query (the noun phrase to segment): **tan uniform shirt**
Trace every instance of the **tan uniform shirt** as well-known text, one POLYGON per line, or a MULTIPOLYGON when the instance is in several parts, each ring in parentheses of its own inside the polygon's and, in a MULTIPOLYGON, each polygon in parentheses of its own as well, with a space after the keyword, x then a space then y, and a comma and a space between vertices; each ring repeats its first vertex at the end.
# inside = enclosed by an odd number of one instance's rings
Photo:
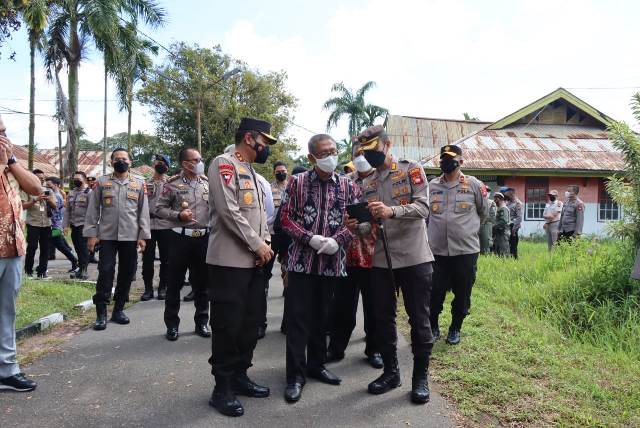
MULTIPOLYGON (((37 202, 32 206, 26 210, 26 224, 33 226, 40 227, 51 227, 51 219, 48 215, 48 211, 49 207, 46 200, 41 201, 37 202)), ((32 201, 38 198, 35 196, 27 195, 28 201, 32 201)))
POLYGON ((82 236, 89 237, 96 237, 101 240, 134 241, 145 239, 150 239, 150 223, 147 197, 144 182, 130 175, 118 180, 114 175, 105 175, 97 178, 97 184, 90 197, 82 236))
MULTIPOLYGON (((277 180, 270 183, 273 200, 275 212, 276 213, 280 206, 286 189, 287 179, 282 182, 278 182, 277 180)), ((273 236, 274 232, 272 222, 269 226, 269 231, 273 236)), ((275 214, 274 212, 274 218, 275 214)))
MULTIPOLYGON (((392 208, 395 214, 394 218, 384 220, 384 224, 393 268, 401 268, 433 261, 433 256, 429 247, 425 221, 429 214, 429 207, 428 185, 424 171, 418 163, 410 160, 397 160, 393 157, 389 168, 381 172, 377 170, 369 176, 363 179, 363 195, 368 202, 379 201, 392 208)), ((382 240, 378 239, 375 245, 373 260, 373 267, 388 268, 382 240)))
POLYGON ((440 256, 453 256, 477 253, 480 251, 479 234, 480 221, 488 215, 488 204, 485 185, 474 177, 460 174, 459 180, 448 182, 443 175, 432 180, 429 184, 429 195, 431 214, 428 231, 429 239, 433 253, 440 256))
POLYGON ((159 216, 157 212, 157 203, 163 189, 163 185, 167 182, 168 176, 164 175, 158 179, 150 178, 146 180, 147 194, 149 207, 150 221, 150 230, 161 230, 168 229, 173 227, 173 222, 165 218, 159 216))
POLYGON ((267 217, 264 203, 265 195, 250 164, 244 160, 239 152, 233 154, 223 154, 214 159, 209 168, 208 173, 209 183, 211 190, 209 196, 211 235, 210 233, 206 262, 212 265, 243 268, 254 268, 256 257, 254 252, 261 244, 270 240, 270 236, 267 226, 267 217))
POLYGON ((563 206, 562 202, 558 200, 552 202, 548 202, 545 206, 543 214, 543 218, 545 218, 545 223, 551 223, 556 222, 560 220, 563 206))
POLYGON ((170 178, 167 182, 162 185, 162 195, 157 199, 156 210, 156 214, 167 224, 167 228, 183 227, 190 229, 206 229, 209 224, 209 184, 206 176, 203 175, 192 181, 189 180, 181 173, 170 178), (185 209, 190 209, 193 214, 192 220, 188 221, 183 221, 179 219, 179 213, 185 209))
POLYGON ((86 213, 88 208, 91 191, 89 187, 82 189, 73 189, 68 193, 67 206, 64 215, 63 224, 65 228, 71 225, 76 226, 82 226, 84 225, 86 213))
POLYGON ((583 201, 577 198, 576 200, 567 200, 564 204, 562 211, 561 218, 560 232, 573 232, 576 234, 581 234, 582 232, 584 221, 584 209, 585 207, 583 201))
POLYGON ((510 214, 510 222, 513 226, 513 230, 516 231, 520 229, 523 218, 523 204, 521 200, 516 197, 515 200, 507 202, 507 207, 509 208, 510 214))

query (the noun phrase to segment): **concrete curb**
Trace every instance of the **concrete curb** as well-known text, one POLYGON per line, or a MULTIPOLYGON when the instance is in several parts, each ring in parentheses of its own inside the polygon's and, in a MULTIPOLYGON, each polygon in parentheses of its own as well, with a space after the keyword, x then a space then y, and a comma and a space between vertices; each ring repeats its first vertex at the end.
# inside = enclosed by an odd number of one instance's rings
POLYGON ((83 313, 90 309, 91 309, 96 306, 95 305, 92 300, 88 300, 81 302, 74 306, 74 309, 78 309, 83 313))
POLYGON ((31 323, 24 327, 16 330, 16 339, 21 339, 27 337, 32 336, 41 332, 55 325, 59 324, 63 322, 65 318, 64 314, 60 313, 54 313, 41 318, 35 322, 31 323))

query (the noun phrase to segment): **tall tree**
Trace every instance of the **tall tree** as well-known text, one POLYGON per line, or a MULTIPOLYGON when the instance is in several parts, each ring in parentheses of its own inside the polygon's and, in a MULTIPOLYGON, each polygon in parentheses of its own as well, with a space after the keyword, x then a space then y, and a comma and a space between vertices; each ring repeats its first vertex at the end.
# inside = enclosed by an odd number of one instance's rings
POLYGON ((27 26, 30 51, 30 87, 29 110, 28 149, 28 165, 29 169, 33 169, 33 162, 35 147, 34 134, 35 136, 35 59, 36 51, 41 45, 43 33, 47 25, 48 15, 48 5, 46 0, 30 0, 22 10, 22 18, 27 26))
POLYGON ((383 118, 388 114, 388 110, 379 106, 371 104, 366 104, 363 111, 362 127, 365 128, 370 127, 375 125, 375 121, 379 118, 383 118))
MULTIPOLYGON (((86 51, 90 43, 105 46, 110 45, 117 35, 119 24, 121 20, 132 22, 141 17, 147 24, 153 25, 163 19, 165 13, 155 0, 63 0, 52 6, 52 20, 48 33, 49 45, 55 45, 57 49, 48 51, 61 55, 68 69, 68 85, 69 113, 71 125, 67 130, 68 134, 67 148, 68 170, 73 172, 77 167, 78 125, 78 95, 79 89, 78 72, 82 59, 87 55, 86 51)), ((55 62, 56 58, 46 58, 46 63, 55 62)))
POLYGON ((347 87, 341 82, 334 84, 330 90, 337 95, 324 102, 323 109, 331 111, 327 123, 327 130, 335 126, 343 116, 347 116, 349 137, 355 136, 366 124, 385 114, 387 110, 377 106, 365 103, 365 94, 375 86, 375 82, 368 80, 362 87, 355 91, 347 87))
MULTIPOLYGON (((0 4, 0 49, 7 40, 11 39, 13 33, 19 30, 21 26, 21 21, 19 15, 20 11, 25 7, 24 0, 3 0, 0 4)), ((10 53, 10 59, 15 59, 15 52, 10 53)), ((0 53, 0 59, 1 57, 1 51, 0 53)))

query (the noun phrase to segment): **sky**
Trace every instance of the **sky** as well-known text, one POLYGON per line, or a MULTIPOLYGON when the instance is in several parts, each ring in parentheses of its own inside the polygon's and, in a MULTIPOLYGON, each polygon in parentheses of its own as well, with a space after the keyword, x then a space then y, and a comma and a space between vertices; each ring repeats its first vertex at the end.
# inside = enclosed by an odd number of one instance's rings
MULTIPOLYGON (((326 132, 327 111, 322 110, 323 101, 331 97, 331 85, 340 81, 355 89, 371 79, 377 86, 369 92, 367 101, 385 107, 393 114, 435 118, 462 119, 464 111, 485 121, 495 121, 536 100, 559 87, 566 88, 607 115, 637 127, 629 107, 631 95, 640 90, 640 56, 635 48, 640 36, 639 16, 640 2, 608 0, 465 1, 461 0, 348 0, 300 1, 288 0, 223 2, 211 0, 159 0, 167 12, 167 24, 159 30, 142 30, 165 46, 179 40, 209 48, 219 44, 230 56, 246 61, 251 68, 263 72, 285 70, 288 75, 287 89, 299 100, 293 123, 286 131, 304 148, 312 133, 326 132)), ((0 106, 28 113, 29 79, 29 55, 26 33, 21 29, 3 49, 0 61, 0 106), (17 51, 15 62, 7 58, 10 51, 17 51)), ((80 123, 90 140, 99 141, 103 134, 103 64, 95 49, 82 64, 80 70, 80 123)), ((43 68, 37 72, 36 114, 54 114, 55 89, 46 82, 43 68)), ((39 148, 57 148, 57 124, 45 115, 36 118, 36 143, 39 148)), ((9 136, 15 144, 26 144, 28 139, 28 115, 2 114, 9 136)), ((114 86, 109 82, 109 135, 126 131, 126 113, 118 110, 114 86)), ((135 103, 132 130, 154 133, 154 119, 145 106, 135 103)), ((328 132, 338 139, 346 138, 348 124, 344 121, 328 132)), ((159 64, 166 58, 161 52, 155 62, 159 64)))

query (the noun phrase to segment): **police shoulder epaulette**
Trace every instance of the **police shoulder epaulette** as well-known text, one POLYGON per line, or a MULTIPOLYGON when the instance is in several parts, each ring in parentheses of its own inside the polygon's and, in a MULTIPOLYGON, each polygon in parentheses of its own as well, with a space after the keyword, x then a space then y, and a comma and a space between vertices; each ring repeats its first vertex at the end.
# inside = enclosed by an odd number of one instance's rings
POLYGON ((201 174, 203 175, 199 175, 199 179, 200 178, 204 180, 208 180, 208 179, 207 175, 201 174))
POLYGON ((172 182, 180 178, 180 175, 178 174, 176 175, 175 175, 171 177, 167 180, 167 184, 168 183, 172 182))

